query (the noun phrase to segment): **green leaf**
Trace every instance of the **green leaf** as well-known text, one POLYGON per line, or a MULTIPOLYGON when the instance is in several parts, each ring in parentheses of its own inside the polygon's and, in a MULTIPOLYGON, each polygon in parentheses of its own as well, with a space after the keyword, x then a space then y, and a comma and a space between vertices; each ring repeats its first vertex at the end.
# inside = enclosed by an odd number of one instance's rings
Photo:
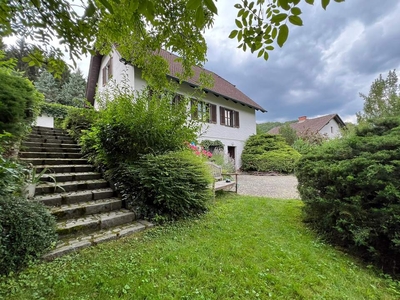
POLYGON ((114 13, 113 9, 109 1, 105 0, 99 0, 99 1, 103 6, 107 8, 108 11, 112 14, 114 13))
POLYGON ((238 33, 238 30, 234 30, 230 33, 229 38, 231 38, 232 39, 236 37, 238 33))
POLYGON ((213 0, 204 0, 206 6, 209 10, 215 14, 218 14, 218 11, 213 0))
POLYGON ((196 25, 199 29, 200 28, 203 26, 204 22, 204 14, 203 7, 201 6, 199 6, 196 11, 196 25))
POLYGON ((259 58, 260 57, 264 54, 265 50, 263 49, 261 50, 260 50, 257 57, 259 58))
POLYGON ((311 5, 315 4, 314 3, 314 0, 305 0, 305 2, 311 5))
POLYGON ((202 1, 200 0, 189 0, 186 5, 187 8, 191 10, 196 10, 202 3, 202 1))
POLYGON ((293 25, 302 26, 303 24, 303 23, 302 19, 298 16, 289 16, 289 22, 293 24, 293 25))
POLYGON ((329 5, 330 1, 331 0, 321 0, 321 2, 323 9, 327 10, 326 9, 326 7, 329 5))
POLYGON ((285 10, 289 10, 290 8, 289 1, 287 0, 278 0, 278 6, 282 7, 285 10))
POLYGON ((302 13, 301 9, 297 7, 293 7, 291 10, 291 13, 294 15, 300 15, 302 13))
POLYGON ((243 26, 241 22, 239 21, 241 20, 235 19, 236 26, 239 28, 243 28, 243 26))
POLYGON ((271 18, 271 22, 273 23, 277 22, 275 23, 278 23, 286 19, 288 15, 286 13, 282 13, 280 14, 275 15, 271 18))
POLYGON ((269 57, 269 55, 267 51, 265 51, 264 55, 264 59, 267 61, 269 57))
POLYGON ((33 5, 37 8, 40 8, 40 0, 33 0, 31 1, 33 5))
POLYGON ((88 5, 88 6, 85 11, 85 15, 86 17, 90 17, 94 15, 95 11, 95 7, 92 1, 90 1, 88 5))
POLYGON ((284 24, 279 27, 279 31, 277 39, 277 43, 281 48, 286 41, 288 37, 289 31, 288 26, 285 24, 284 24))

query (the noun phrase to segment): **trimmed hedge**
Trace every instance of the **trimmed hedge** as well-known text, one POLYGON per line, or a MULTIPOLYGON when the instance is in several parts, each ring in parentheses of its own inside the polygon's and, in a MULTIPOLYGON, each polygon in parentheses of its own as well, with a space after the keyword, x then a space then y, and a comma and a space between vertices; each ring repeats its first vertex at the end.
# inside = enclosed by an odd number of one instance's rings
POLYGON ((400 118, 374 120, 372 124, 357 127, 354 133, 343 139, 330 141, 325 143, 302 157, 298 164, 296 174, 299 181, 298 187, 301 197, 305 204, 305 220, 332 242, 348 249, 362 258, 376 263, 380 267, 387 271, 398 275, 400 270, 400 124, 400 118))
POLYGON ((272 172, 289 173, 293 173, 296 163, 301 155, 295 150, 287 144, 283 137, 279 135, 263 134, 250 136, 246 143, 242 155, 242 164, 241 169, 245 171, 272 172))
POLYGON ((9 195, 2 195, 0 198, 0 274, 6 275, 12 272, 18 271, 34 260, 41 257, 57 241, 56 226, 54 218, 42 204, 36 202, 28 201, 22 198, 9 195))

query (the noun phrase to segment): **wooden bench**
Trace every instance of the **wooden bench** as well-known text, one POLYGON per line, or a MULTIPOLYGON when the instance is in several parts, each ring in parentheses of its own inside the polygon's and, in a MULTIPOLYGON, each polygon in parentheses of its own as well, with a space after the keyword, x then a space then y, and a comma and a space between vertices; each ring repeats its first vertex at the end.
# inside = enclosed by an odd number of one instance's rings
POLYGON ((215 191, 219 190, 223 190, 234 187, 235 185, 235 191, 237 194, 237 173, 222 173, 222 167, 216 164, 211 162, 207 162, 208 165, 214 178, 213 189, 215 191), (224 179, 224 176, 235 176, 235 181, 231 181, 230 179, 224 179))

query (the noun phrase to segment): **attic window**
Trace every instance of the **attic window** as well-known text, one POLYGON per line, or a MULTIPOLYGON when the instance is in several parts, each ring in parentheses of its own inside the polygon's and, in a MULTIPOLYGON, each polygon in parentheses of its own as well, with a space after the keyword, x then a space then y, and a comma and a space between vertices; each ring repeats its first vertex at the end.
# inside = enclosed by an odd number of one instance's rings
POLYGON ((107 82, 111 79, 112 75, 112 57, 110 57, 109 61, 107 63, 103 69, 102 68, 103 85, 103 86, 107 84, 107 82))

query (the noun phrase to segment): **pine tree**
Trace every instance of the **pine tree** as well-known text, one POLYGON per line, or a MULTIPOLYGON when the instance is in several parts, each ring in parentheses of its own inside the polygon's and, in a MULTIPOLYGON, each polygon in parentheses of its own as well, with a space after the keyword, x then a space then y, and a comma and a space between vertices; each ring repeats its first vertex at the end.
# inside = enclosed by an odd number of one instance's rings
POLYGON ((400 115, 400 86, 398 82, 398 78, 395 70, 389 72, 387 77, 385 80, 380 73, 379 78, 375 80, 372 84, 368 95, 360 93, 360 97, 364 98, 364 108, 362 112, 357 113, 358 122, 366 121, 372 119, 380 117, 386 117, 400 115))
POLYGON ((57 83, 52 74, 47 71, 43 71, 36 82, 35 81, 35 86, 39 92, 43 93, 45 97, 45 101, 48 102, 57 102, 60 93, 60 89, 57 83))
POLYGON ((83 107, 84 105, 85 99, 86 81, 83 77, 82 72, 78 69, 77 71, 71 74, 68 81, 62 87, 59 96, 57 100, 61 104, 74 106, 79 107, 83 107))

